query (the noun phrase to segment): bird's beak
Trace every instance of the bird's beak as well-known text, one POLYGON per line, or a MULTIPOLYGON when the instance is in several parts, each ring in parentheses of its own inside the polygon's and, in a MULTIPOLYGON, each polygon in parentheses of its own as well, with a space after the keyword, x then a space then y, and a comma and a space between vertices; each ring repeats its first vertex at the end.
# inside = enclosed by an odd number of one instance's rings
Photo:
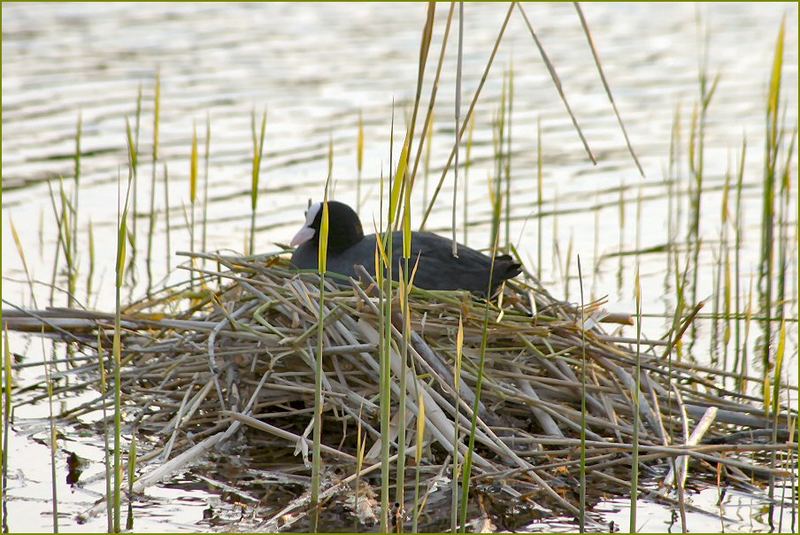
POLYGON ((294 247, 298 246, 314 237, 315 233, 314 229, 307 226, 303 226, 296 234, 291 240, 290 245, 294 247))

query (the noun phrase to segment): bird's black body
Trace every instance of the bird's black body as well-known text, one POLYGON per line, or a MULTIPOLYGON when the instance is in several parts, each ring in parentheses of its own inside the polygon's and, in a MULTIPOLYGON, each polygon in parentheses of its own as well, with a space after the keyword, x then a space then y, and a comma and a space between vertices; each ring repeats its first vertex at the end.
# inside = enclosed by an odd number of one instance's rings
MULTIPOLYGON (((500 255, 495 258, 493 270, 491 257, 460 244, 457 245, 458 257, 452 256, 452 240, 427 232, 413 232, 409 268, 411 271, 419 258, 413 283, 416 287, 433 290, 466 290, 479 294, 493 293, 504 280, 515 277, 521 272, 521 266, 508 255, 500 255)), ((347 205, 334 201, 329 201, 329 232, 327 262, 327 270, 344 275, 356 277, 354 265, 362 265, 373 277, 375 271, 376 234, 364 235, 357 214, 347 205)), ((317 204, 309 210, 307 227, 314 230, 313 236, 300 243, 292 257, 292 263, 299 269, 318 269, 319 232, 321 217, 321 205, 317 204)), ((393 278, 397 281, 402 260, 403 241, 402 232, 397 231, 392 234, 392 246, 393 278)), ((311 233, 304 228, 301 232, 311 233)))

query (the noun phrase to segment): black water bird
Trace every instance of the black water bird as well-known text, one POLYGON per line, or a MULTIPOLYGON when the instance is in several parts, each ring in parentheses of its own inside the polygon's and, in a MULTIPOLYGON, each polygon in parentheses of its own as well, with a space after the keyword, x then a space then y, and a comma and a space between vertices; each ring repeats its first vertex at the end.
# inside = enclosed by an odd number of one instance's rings
MULTIPOLYGON (((465 290, 485 296, 489 287, 491 295, 503 281, 514 277, 521 272, 521 266, 508 255, 496 255, 493 270, 491 257, 463 245, 457 244, 457 256, 452 255, 452 240, 427 232, 413 232, 411 253, 409 264, 411 269, 418 259, 418 266, 413 282, 416 287, 432 290, 465 290)), ((336 201, 328 201, 329 227, 327 257, 327 271, 357 278, 354 267, 361 264, 374 278, 375 266, 376 234, 365 235, 359 218, 355 211, 346 204, 336 201)), ((318 252, 322 211, 322 202, 310 206, 306 214, 306 222, 291 241, 291 245, 296 247, 291 260, 293 265, 300 269, 318 269, 318 252)), ((392 233, 393 278, 397 281, 402 255, 403 236, 401 230, 392 233)))

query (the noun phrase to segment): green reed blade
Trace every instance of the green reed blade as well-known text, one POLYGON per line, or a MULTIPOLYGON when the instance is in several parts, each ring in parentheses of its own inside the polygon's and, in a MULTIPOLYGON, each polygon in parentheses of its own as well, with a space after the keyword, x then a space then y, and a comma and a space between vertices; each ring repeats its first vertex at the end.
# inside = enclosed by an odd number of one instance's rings
POLYGON ((322 420, 323 410, 322 386, 323 364, 323 351, 325 303, 325 276, 327 265, 327 256, 329 229, 328 198, 331 175, 329 169, 329 174, 326 180, 322 207, 318 253, 319 293, 319 306, 317 328, 317 351, 315 357, 314 421, 313 432, 312 475, 310 505, 313 509, 312 524, 312 531, 318 531, 319 513, 319 502, 321 467, 322 420))
POLYGON ((580 256, 578 253, 577 260, 581 305, 581 419, 580 426, 581 430, 580 437, 581 442, 580 451, 579 482, 579 529, 581 533, 585 533, 586 497, 586 434, 587 424, 586 383, 587 379, 586 366, 585 309, 582 270, 580 256))

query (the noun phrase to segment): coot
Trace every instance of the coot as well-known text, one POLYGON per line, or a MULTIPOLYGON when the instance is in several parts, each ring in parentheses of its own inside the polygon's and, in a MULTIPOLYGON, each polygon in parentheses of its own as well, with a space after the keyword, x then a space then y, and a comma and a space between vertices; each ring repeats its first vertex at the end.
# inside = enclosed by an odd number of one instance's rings
MULTIPOLYGON (((414 281, 416 287, 433 290, 465 290, 485 296, 490 275, 492 258, 463 245, 457 244, 458 257, 452 256, 452 240, 428 232, 413 232, 412 237, 411 266, 420 258, 414 281)), ((328 201, 329 225, 327 267, 329 271, 357 278, 353 267, 360 264, 374 277, 375 266, 376 234, 364 235, 359 216, 347 205, 337 201, 328 201)), ((322 203, 317 203, 309 207, 304 225, 291 241, 291 246, 297 246, 292 256, 292 264, 299 269, 318 269, 318 253, 322 203)), ((521 272, 521 266, 508 255, 498 255, 495 260, 490 293, 494 292, 503 281, 514 277, 521 272)), ((392 234, 393 278, 398 279, 403 240, 402 232, 397 231, 392 234)))

